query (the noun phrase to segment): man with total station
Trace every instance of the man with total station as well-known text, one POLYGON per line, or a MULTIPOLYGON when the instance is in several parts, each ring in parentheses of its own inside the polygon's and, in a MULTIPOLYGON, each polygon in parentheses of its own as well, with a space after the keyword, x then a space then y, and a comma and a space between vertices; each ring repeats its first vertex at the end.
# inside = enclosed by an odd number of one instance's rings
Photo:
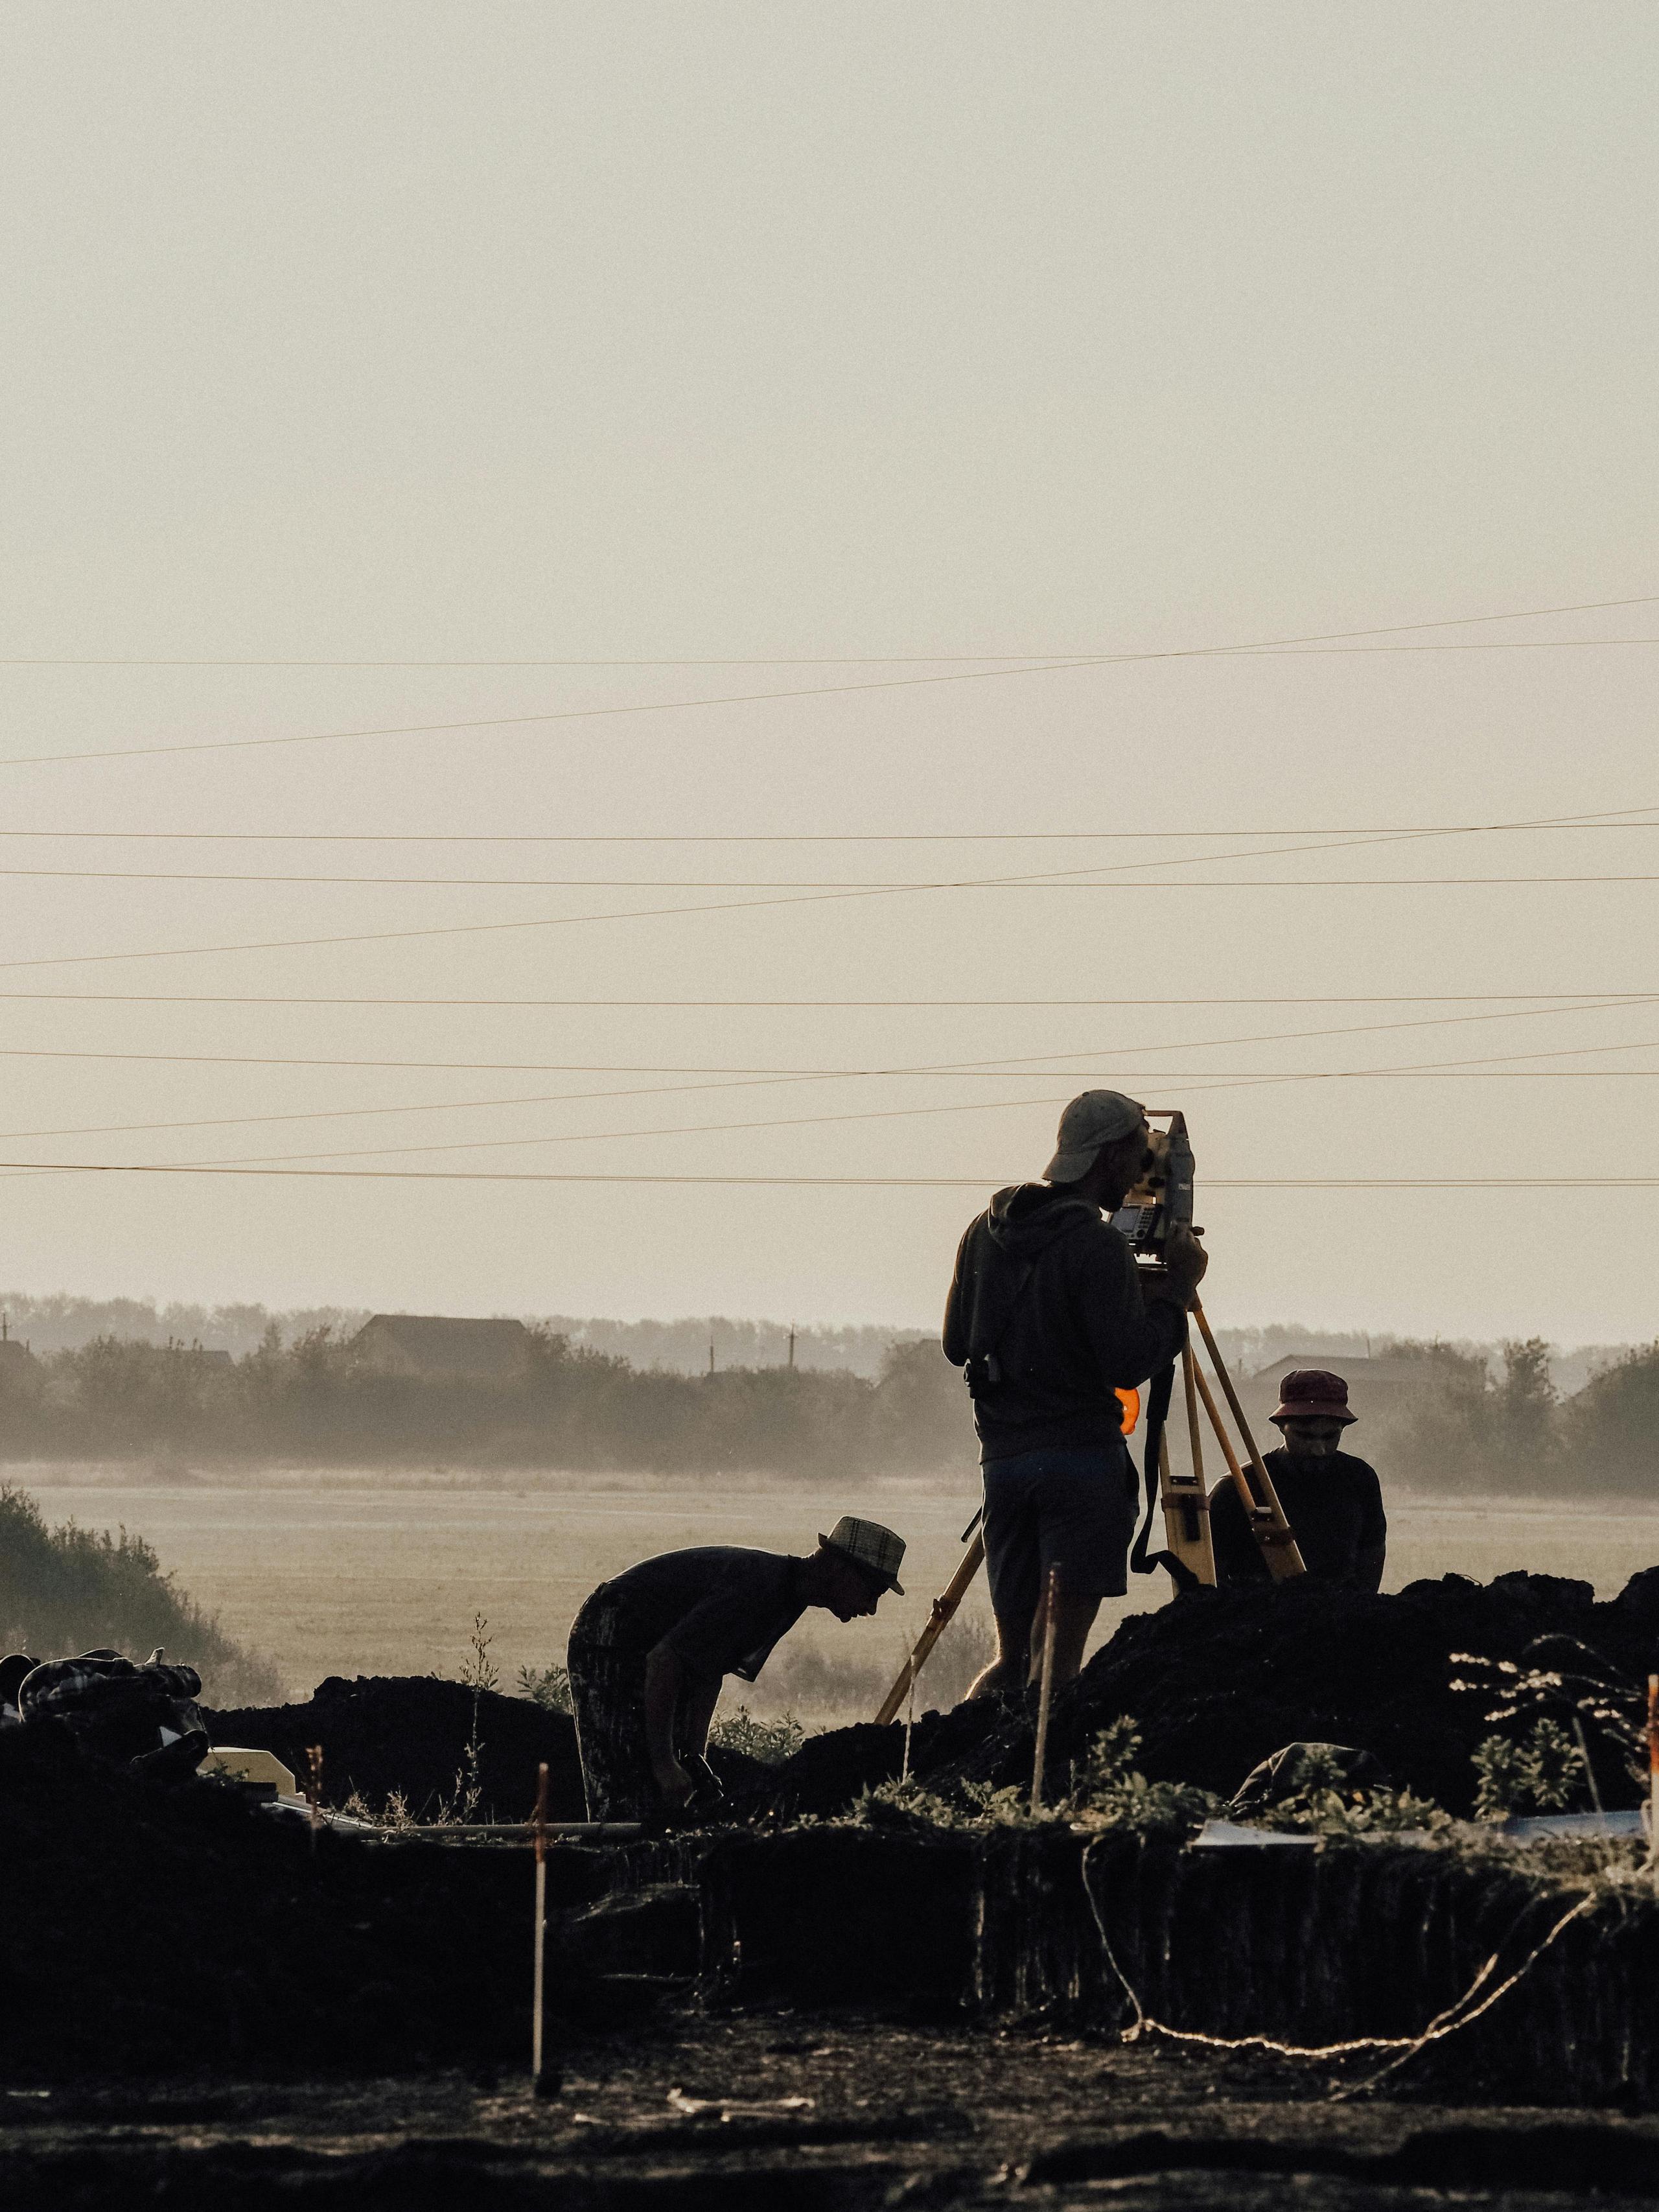
POLYGON ((1052 1570, 1059 1570, 1053 1679, 1074 1678, 1102 1597, 1122 1595, 1139 1486, 1122 1434, 1120 1389, 1137 1386, 1177 1356, 1186 1339, 1186 1314, 1208 1259, 1187 1227, 1171 1231, 1163 1273, 1144 1282, 1128 1241, 1103 1217, 1116 1210, 1150 1163, 1144 1108, 1116 1091, 1089 1091, 1066 1105, 1044 1181, 1001 1189, 962 1238, 942 1334, 946 1358, 966 1370, 981 1449, 986 1558, 999 1653, 969 1695, 1018 1694, 1039 1666, 1038 1615, 1052 1570))
POLYGON ((589 1819, 637 1820, 714 1802, 720 1794, 705 1757, 709 1727, 726 1674, 752 1683, 777 1643, 811 1606, 827 1609, 843 1623, 873 1613, 886 1590, 904 1595, 896 1576, 907 1547, 881 1524, 844 1516, 806 1558, 733 1547, 698 1547, 648 1558, 592 1592, 570 1631, 568 1668, 589 1819))
MULTIPOLYGON (((1284 1439, 1283 1446, 1267 1454, 1264 1461, 1310 1577, 1371 1591, 1379 1589, 1386 1558, 1387 1524, 1378 1477, 1370 1465, 1340 1449, 1345 1429, 1353 1423, 1346 1380, 1325 1370, 1296 1370, 1284 1376, 1278 1409, 1271 1417, 1284 1439)), ((1222 1583, 1268 1580, 1269 1574, 1235 1488, 1229 1480, 1211 1496, 1211 1526, 1218 1577, 1222 1583)))

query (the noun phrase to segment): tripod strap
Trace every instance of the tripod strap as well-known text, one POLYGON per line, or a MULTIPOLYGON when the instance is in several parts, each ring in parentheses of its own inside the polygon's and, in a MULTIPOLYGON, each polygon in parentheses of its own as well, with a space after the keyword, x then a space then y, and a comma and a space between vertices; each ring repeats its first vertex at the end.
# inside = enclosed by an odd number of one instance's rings
POLYGON ((1197 1578, 1185 1563, 1166 1549, 1148 1553, 1153 1518, 1160 1502, 1161 1446, 1171 1398, 1175 1368, 1173 1360, 1152 1377, 1149 1395, 1145 1430, 1144 1465, 1145 1507, 1142 1520, 1131 1552, 1129 1565, 1136 1574, 1152 1574, 1159 1565, 1168 1568, 1177 1591, 1200 1587, 1197 1578))

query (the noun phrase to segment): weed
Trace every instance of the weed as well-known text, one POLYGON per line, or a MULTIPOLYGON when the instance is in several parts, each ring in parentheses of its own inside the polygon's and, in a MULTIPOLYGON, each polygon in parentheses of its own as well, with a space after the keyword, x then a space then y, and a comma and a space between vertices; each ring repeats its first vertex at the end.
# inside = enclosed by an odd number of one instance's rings
POLYGON ((1471 1756, 1479 1778, 1475 1803, 1476 1817, 1485 1820, 1499 1820, 1511 1815, 1548 1812, 1565 1808, 1583 1778, 1580 1752, 1574 1739, 1553 1720, 1547 1717, 1536 1721, 1529 1735, 1518 1739, 1496 1735, 1486 1738, 1471 1756))
POLYGON ((528 1698, 547 1710, 568 1715, 574 1713, 573 1699, 568 1668, 558 1665, 550 1665, 540 1669, 521 1665, 519 1670, 516 1685, 517 1694, 528 1698))
POLYGON ((800 1748, 805 1731, 793 1715, 786 1712, 774 1720, 754 1716, 743 1705, 715 1722, 710 1731, 709 1742, 769 1765, 780 1765, 800 1748))

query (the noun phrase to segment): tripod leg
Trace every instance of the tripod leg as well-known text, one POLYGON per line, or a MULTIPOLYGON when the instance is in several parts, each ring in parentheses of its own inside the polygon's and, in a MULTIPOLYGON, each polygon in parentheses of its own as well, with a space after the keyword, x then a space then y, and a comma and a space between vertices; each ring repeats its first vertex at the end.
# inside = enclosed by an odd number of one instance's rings
POLYGON ((1305 1574, 1306 1567, 1268 1471, 1254 1439, 1238 1396, 1200 1302, 1195 1297, 1191 1307, 1249 1456, 1260 1492, 1259 1504, 1267 1509, 1272 1519, 1272 1536, 1265 1541, 1267 1532, 1258 1528, 1258 1537, 1275 1579, 1286 1579, 1305 1574))
POLYGON ((894 1720, 944 1630, 956 1613, 984 1558, 983 1533, 975 1534, 945 1591, 934 1601, 932 1613, 905 1664, 875 1716, 876 1723, 884 1725, 894 1720))

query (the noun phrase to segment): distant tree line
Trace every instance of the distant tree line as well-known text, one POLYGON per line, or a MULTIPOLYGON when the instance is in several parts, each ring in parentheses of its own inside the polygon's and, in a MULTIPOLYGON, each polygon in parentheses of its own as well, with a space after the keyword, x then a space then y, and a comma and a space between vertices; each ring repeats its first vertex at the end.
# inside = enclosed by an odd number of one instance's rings
MULTIPOLYGON (((408 1378, 381 1374, 359 1362, 343 1330, 325 1322, 285 1345, 273 1324, 257 1349, 236 1361, 108 1334, 50 1356, 0 1360, 0 1461, 198 1459, 205 1462, 413 1468, 537 1468, 696 1474, 868 1475, 970 1469, 977 1455, 963 1379, 928 1339, 890 1344, 876 1374, 739 1365, 697 1375, 646 1367, 577 1345, 548 1327, 532 1328, 524 1371, 508 1382, 408 1378)), ((1357 1445, 1395 1486, 1415 1490, 1659 1493, 1659 1344, 1624 1352, 1565 1399, 1551 1382, 1549 1346, 1538 1339, 1505 1343, 1497 1354, 1437 1343, 1391 1342, 1390 1356, 1419 1364, 1422 1381, 1388 1413, 1370 1415, 1357 1445)))
POLYGON ((432 1380, 384 1375, 359 1362, 343 1332, 325 1323, 285 1346, 273 1325, 258 1348, 238 1360, 212 1359, 187 1346, 166 1346, 108 1335, 50 1356, 0 1361, 0 1459, 13 1462, 80 1457, 117 1460, 170 1455, 216 1460, 399 1467, 450 1465, 677 1473, 772 1472, 817 1474, 927 1470, 974 1462, 974 1439, 962 1380, 931 1342, 892 1345, 877 1376, 779 1366, 726 1368, 700 1375, 635 1367, 623 1358, 574 1346, 557 1331, 532 1327, 524 1372, 510 1381, 432 1380))

